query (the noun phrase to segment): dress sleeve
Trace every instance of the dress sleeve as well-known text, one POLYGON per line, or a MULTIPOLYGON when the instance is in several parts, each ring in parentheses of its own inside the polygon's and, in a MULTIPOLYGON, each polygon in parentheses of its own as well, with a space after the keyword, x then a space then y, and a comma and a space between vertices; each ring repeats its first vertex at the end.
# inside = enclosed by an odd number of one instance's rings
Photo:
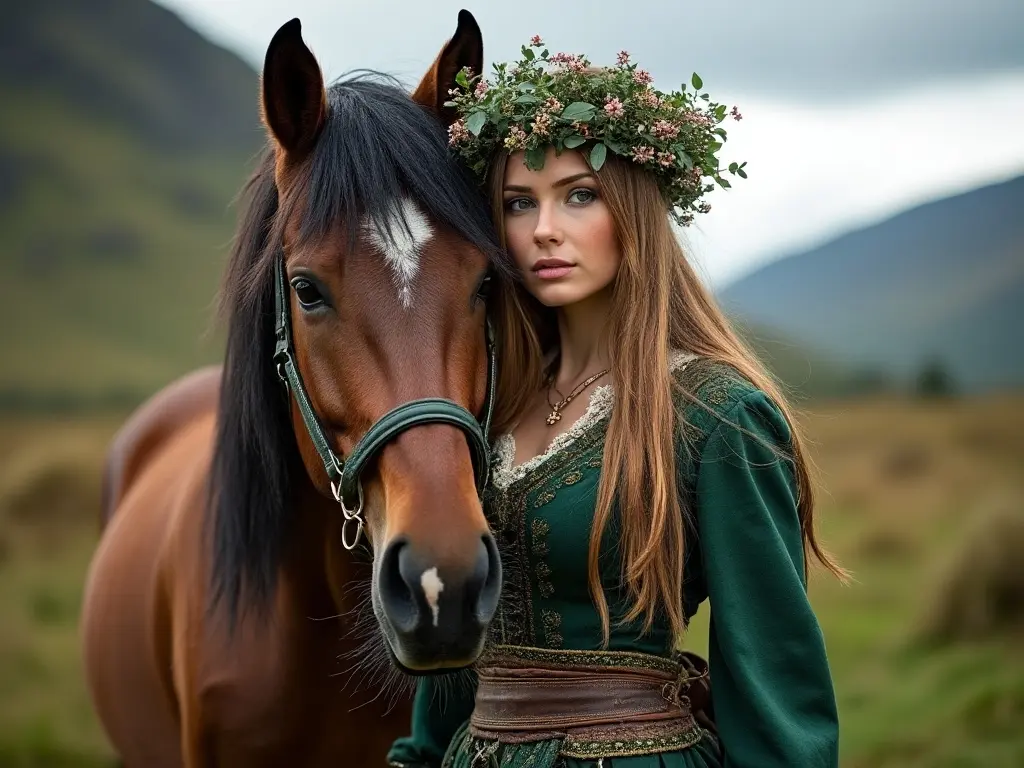
POLYGON ((440 768, 444 755, 455 732, 471 716, 475 697, 475 676, 465 672, 419 677, 414 698, 410 734, 395 740, 388 754, 388 765, 400 768, 440 768))
POLYGON ((838 766, 838 714, 823 635, 807 598, 801 533, 797 510, 797 491, 791 465, 757 440, 785 449, 791 434, 783 415, 762 391, 754 390, 743 394, 711 432, 701 452, 696 484, 696 510, 701 551, 711 608, 709 654, 714 710, 727 768, 778 767, 824 768, 838 766))

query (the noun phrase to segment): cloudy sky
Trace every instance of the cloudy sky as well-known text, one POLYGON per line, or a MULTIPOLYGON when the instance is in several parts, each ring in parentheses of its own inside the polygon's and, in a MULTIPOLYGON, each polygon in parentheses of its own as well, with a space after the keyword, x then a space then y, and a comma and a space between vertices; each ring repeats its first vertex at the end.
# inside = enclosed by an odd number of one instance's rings
POLYGON ((626 48, 664 91, 677 87, 696 69, 717 102, 739 105, 744 121, 727 123, 730 139, 720 155, 725 161, 747 160, 750 179, 711 194, 712 211, 684 234, 710 282, 719 287, 766 262, 891 215, 916 204, 1024 173, 1024 3, 1019 0, 858 0, 855 4, 801 0, 735 0, 701 5, 670 0, 591 0, 586 3, 419 0, 159 0, 211 39, 230 48, 259 68, 268 42, 279 26, 295 16, 303 21, 303 35, 331 80, 351 69, 366 67, 391 72, 412 87, 454 29, 459 8, 471 10, 482 28, 486 63, 512 59, 531 35, 540 33, 552 51, 584 52, 596 64, 613 63, 616 52, 626 48))

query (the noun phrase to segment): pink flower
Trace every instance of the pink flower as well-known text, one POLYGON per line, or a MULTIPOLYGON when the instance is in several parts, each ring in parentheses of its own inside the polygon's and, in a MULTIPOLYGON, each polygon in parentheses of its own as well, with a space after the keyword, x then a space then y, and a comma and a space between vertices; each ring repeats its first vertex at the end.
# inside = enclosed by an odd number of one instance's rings
POLYGON ((549 112, 556 113, 556 112, 560 113, 562 109, 562 105, 560 101, 553 97, 549 97, 544 104, 544 108, 549 112))
POLYGON ((644 145, 639 145, 632 148, 632 158, 635 162, 643 164, 654 159, 655 154, 655 150, 653 147, 644 145))
POLYGON ((657 154, 659 164, 665 167, 671 167, 675 162, 675 155, 671 152, 664 151, 657 154))
POLYGON ((489 88, 489 84, 484 79, 478 82, 475 88, 474 93, 477 99, 481 99, 485 95, 489 88))
POLYGON ((681 118, 686 122, 688 122, 696 126, 709 128, 713 126, 713 122, 709 116, 696 110, 687 110, 683 109, 682 111, 681 118))
POLYGON ((742 118, 742 114, 738 110, 738 109, 735 105, 731 111, 731 115, 736 121, 740 121, 742 118))
POLYGON ((639 102, 644 106, 652 108, 656 108, 661 105, 661 100, 653 90, 647 89, 640 94, 638 98, 639 102))
POLYGON ((652 131, 657 138, 664 139, 673 139, 677 137, 679 133, 679 125, 665 120, 657 120, 654 125, 652 131))
POLYGON ((630 55, 627 51, 623 50, 618 53, 617 58, 617 62, 619 66, 625 66, 629 63, 630 55))
POLYGON ((509 149, 515 150, 525 148, 526 134, 519 126, 514 126, 510 129, 509 136, 504 139, 504 146, 509 149))
POLYGON ((460 90, 457 88, 452 88, 447 91, 449 96, 457 96, 460 94, 460 90))
POLYGON ((640 69, 635 71, 633 74, 633 80, 640 85, 650 85, 653 81, 652 76, 645 70, 640 69))
POLYGON ((542 136, 548 135, 551 118, 549 114, 542 112, 536 116, 531 126, 532 133, 542 136))
POLYGON ((587 124, 579 121, 573 121, 573 127, 576 131, 578 133, 588 139, 591 135, 589 127, 587 124))
POLYGON ((448 129, 449 137, 449 145, 454 146, 469 138, 469 132, 463 120, 459 119, 452 124, 448 129))
POLYGON ((624 115, 625 111, 623 103, 616 97, 609 96, 604 107, 604 111, 613 119, 621 118, 624 115))
POLYGON ((582 72, 586 69, 586 64, 582 56, 575 54, 569 54, 561 52, 551 57, 550 61, 555 64, 561 65, 570 71, 578 72, 582 72))
POLYGON ((532 47, 539 47, 543 45, 543 42, 540 35, 534 35, 530 40, 532 47))

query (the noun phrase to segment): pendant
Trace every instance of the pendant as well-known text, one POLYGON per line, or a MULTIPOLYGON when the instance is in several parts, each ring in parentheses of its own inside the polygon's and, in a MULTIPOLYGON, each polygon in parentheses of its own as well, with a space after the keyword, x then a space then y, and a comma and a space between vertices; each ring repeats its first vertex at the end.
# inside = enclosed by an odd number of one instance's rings
POLYGON ((551 426, 555 424, 561 420, 561 415, 559 411, 555 408, 549 415, 546 419, 547 425, 551 426))

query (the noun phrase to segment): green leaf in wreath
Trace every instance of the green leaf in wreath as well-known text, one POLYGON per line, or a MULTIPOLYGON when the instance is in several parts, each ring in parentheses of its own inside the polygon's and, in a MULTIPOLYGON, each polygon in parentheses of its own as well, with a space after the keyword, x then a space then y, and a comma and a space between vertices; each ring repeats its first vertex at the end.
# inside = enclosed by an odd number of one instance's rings
POLYGON ((599 171, 603 166, 605 162, 607 154, 607 146, 603 143, 597 143, 590 152, 590 165, 595 172, 599 171))
POLYGON ((466 127, 474 136, 478 136, 480 133, 487 120, 487 116, 485 112, 481 111, 477 111, 470 115, 466 122, 466 127))
POLYGON ((593 117, 596 111, 596 107, 588 102, 573 102, 564 109, 561 115, 562 118, 569 121, 574 121, 587 122, 593 117))
POLYGON ((525 161, 528 168, 535 171, 543 170, 545 162, 546 152, 544 148, 540 147, 535 147, 526 151, 525 156, 525 161))
POLYGON ((700 90, 703 86, 703 81, 696 72, 694 72, 691 79, 691 83, 695 89, 700 90))
POLYGON ((564 145, 567 149, 573 149, 578 147, 585 143, 586 139, 582 136, 578 134, 574 134, 565 138, 564 145))

